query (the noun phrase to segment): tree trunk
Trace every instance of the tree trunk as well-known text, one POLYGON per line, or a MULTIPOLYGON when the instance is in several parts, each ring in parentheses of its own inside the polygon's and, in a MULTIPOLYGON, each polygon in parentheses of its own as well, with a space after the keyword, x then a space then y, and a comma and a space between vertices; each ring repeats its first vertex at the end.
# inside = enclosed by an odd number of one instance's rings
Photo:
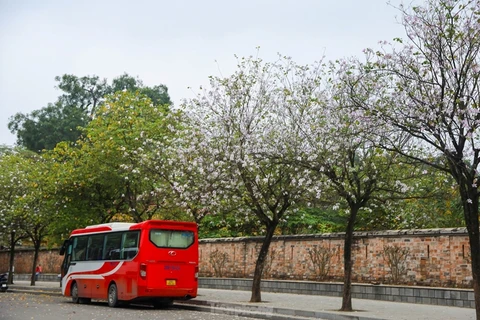
POLYGON ((12 231, 10 235, 10 244, 9 261, 8 276, 7 283, 9 284, 13 284, 14 267, 15 247, 16 242, 15 239, 15 231, 12 231))
POLYGON ((350 214, 345 235, 344 248, 344 281, 342 303, 341 311, 352 311, 352 301, 351 282, 353 265, 352 256, 353 234, 356 217, 358 210, 356 206, 350 205, 350 214))
POLYGON ((464 212, 469 239, 471 258, 471 264, 473 283, 474 294, 476 313, 476 319, 480 319, 480 243, 479 226, 478 215, 479 201, 476 196, 476 190, 473 191, 472 197, 469 198, 462 195, 463 205, 464 212))
POLYGON ((267 226, 267 232, 261 247, 256 263, 253 281, 252 286, 252 293, 251 297, 250 302, 261 302, 261 281, 265 263, 276 226, 272 224, 267 226))
POLYGON ((39 253, 41 241, 35 241, 34 244, 34 250, 35 248, 34 255, 33 264, 32 268, 31 279, 31 286, 35 286, 35 284, 36 278, 35 280, 36 269, 39 253))
POLYGON ((471 253, 471 263, 473 282, 474 295, 475 303, 476 315, 476 319, 480 319, 480 253, 480 239, 478 231, 478 227, 475 233, 469 231, 469 237, 471 253))

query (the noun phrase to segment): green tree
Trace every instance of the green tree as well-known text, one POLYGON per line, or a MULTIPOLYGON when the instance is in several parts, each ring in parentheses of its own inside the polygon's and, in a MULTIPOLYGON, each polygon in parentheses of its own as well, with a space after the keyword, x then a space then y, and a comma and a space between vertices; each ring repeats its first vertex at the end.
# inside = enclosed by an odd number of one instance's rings
POLYGON ((124 91, 107 97, 105 102, 98 109, 93 119, 82 132, 83 136, 75 145, 61 143, 48 155, 55 159, 56 166, 61 166, 57 177, 59 189, 57 193, 65 207, 65 215, 69 215, 82 224, 102 223, 120 219, 138 222, 149 219, 160 214, 164 207, 165 199, 170 187, 162 181, 151 175, 151 167, 155 166, 151 159, 153 150, 148 149, 152 141, 158 141, 169 135, 170 121, 168 106, 154 106, 149 98, 139 93, 124 91))
MULTIPOLYGON (((451 177, 440 171, 429 168, 421 164, 420 173, 416 178, 406 182, 409 188, 417 196, 408 198, 402 197, 393 198, 388 200, 388 204, 380 207, 372 208, 372 212, 364 212, 359 215, 358 220, 358 228, 362 230, 389 230, 412 229, 446 228, 459 227, 465 225, 462 212, 460 199, 456 189, 451 187, 455 184, 451 177)), ((398 166, 397 170, 412 170, 413 164, 406 166, 398 166)))
POLYGON ((163 208, 165 194, 163 181, 152 179, 149 170, 151 166, 151 154, 147 144, 152 141, 160 141, 169 135, 169 130, 168 106, 155 106, 148 97, 139 93, 126 92, 118 92, 109 98, 105 104, 99 110, 94 120, 90 123, 85 132, 86 139, 82 144, 82 150, 87 151, 97 162, 108 166, 109 175, 116 177, 121 194, 117 194, 117 202, 121 204, 120 208, 136 222, 150 219, 163 208))
POLYGON ((331 205, 328 207, 306 207, 299 209, 298 214, 293 215, 292 217, 288 216, 279 226, 281 234, 286 235, 321 233, 341 232, 345 230, 347 218, 343 213, 337 210, 333 210, 331 205))
POLYGON ((26 193, 28 181, 25 175, 26 161, 26 157, 29 157, 28 152, 24 152, 19 150, 6 149, 0 156, 0 184, 2 191, 0 194, 0 217, 1 243, 6 245, 9 249, 9 274, 8 283, 13 284, 13 271, 15 255, 15 247, 21 241, 28 238, 28 234, 20 228, 22 221, 22 217, 15 211, 17 200, 26 193))
POLYGON ((55 182, 55 188, 51 191, 57 205, 59 219, 55 222, 51 237, 54 242, 60 243, 69 235, 70 231, 79 227, 92 224, 107 223, 115 214, 114 206, 116 193, 111 190, 117 190, 116 181, 113 177, 105 173, 104 169, 107 164, 94 163, 88 153, 84 152, 76 145, 64 142, 60 142, 53 150, 43 153, 42 156, 52 163, 51 168, 51 177, 55 182))
POLYGON ((108 93, 112 94, 117 92, 126 90, 127 91, 134 92, 139 91, 139 93, 144 95, 148 97, 155 106, 168 106, 173 105, 169 95, 167 86, 163 85, 156 85, 152 87, 145 86, 141 80, 133 77, 126 73, 114 79, 113 80, 111 86, 108 87, 108 93))
POLYGON ((18 198, 15 204, 15 211, 21 218, 20 228, 28 235, 34 246, 34 258, 32 262, 31 285, 35 285, 35 274, 38 258, 40 248, 45 239, 50 235, 56 220, 57 214, 57 206, 55 199, 52 195, 55 187, 55 182, 52 178, 51 169, 51 163, 41 156, 35 155, 28 159, 28 168, 25 168, 27 182, 27 191, 23 196, 18 198))
POLYGON ((17 145, 22 146, 30 150, 38 153, 44 150, 53 149, 58 142, 63 141, 74 141, 79 137, 80 133, 79 127, 87 125, 87 117, 81 110, 73 106, 65 106, 58 102, 54 104, 50 104, 46 107, 32 112, 28 114, 17 113, 11 118, 8 126, 11 132, 17 134, 17 145))
MULTIPOLYGON (((2 156, 0 160, 1 175, 0 182, 7 192, 3 193, 2 198, 1 215, 2 221, 10 224, 7 226, 11 235, 11 251, 13 251, 16 243, 21 239, 29 238, 34 245, 35 251, 34 258, 32 262, 32 274, 31 285, 35 285, 35 269, 39 250, 42 243, 45 238, 51 232, 50 228, 56 220, 55 202, 51 198, 52 193, 51 189, 54 185, 50 172, 50 163, 37 154, 29 152, 19 152, 2 156)), ((11 269, 14 257, 11 252, 10 263, 10 271, 11 269)))
POLYGON ((37 153, 46 150, 51 150, 61 141, 74 142, 80 137, 81 132, 80 128, 86 126, 92 119, 99 106, 105 101, 106 95, 115 93, 116 91, 127 90, 133 92, 138 91, 150 97, 153 104, 157 106, 172 105, 167 88, 164 84, 150 87, 143 85, 142 81, 125 74, 113 80, 110 86, 105 79, 101 79, 97 76, 89 76, 79 77, 74 75, 66 74, 55 78, 58 83, 57 87, 62 93, 54 103, 50 103, 46 107, 36 110, 29 114, 18 113, 11 117, 8 126, 11 132, 17 135, 17 144, 37 153))
MULTIPOLYGON (((80 77, 69 74, 63 74, 65 75, 55 77, 55 81, 58 82, 57 88, 63 92, 58 99, 58 104, 63 107, 72 107, 78 109, 80 113, 88 118, 92 118, 98 107, 102 102, 106 94, 109 94, 109 86, 106 79, 101 79, 97 76, 88 76, 80 77)), ((63 140, 67 142, 72 140, 63 140)))

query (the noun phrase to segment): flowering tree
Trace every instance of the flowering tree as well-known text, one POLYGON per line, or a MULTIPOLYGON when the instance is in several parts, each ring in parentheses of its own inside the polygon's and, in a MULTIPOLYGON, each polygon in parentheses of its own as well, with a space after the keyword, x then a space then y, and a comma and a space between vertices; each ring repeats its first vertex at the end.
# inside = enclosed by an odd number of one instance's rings
POLYGON ((5 242, 9 248, 10 253, 9 262, 9 274, 8 283, 13 284, 13 272, 15 253, 15 245, 29 236, 20 228, 22 218, 15 209, 15 204, 16 200, 26 193, 27 183, 25 175, 25 157, 28 152, 19 152, 15 150, 7 150, 0 155, 0 184, 2 191, 0 194, 0 228, 2 236, 1 240, 5 242))
MULTIPOLYGON (((221 181, 223 185, 215 195, 215 202, 235 209, 236 215, 239 221, 256 219, 265 236, 257 258, 252 288, 251 302, 261 302, 260 283, 271 240, 280 221, 290 212, 294 213, 296 204, 313 185, 314 181, 305 177, 302 171, 290 164, 270 156, 276 149, 284 149, 280 143, 283 129, 280 125, 279 120, 288 102, 284 99, 282 80, 292 75, 279 63, 265 63, 258 59, 250 57, 239 60, 238 70, 228 78, 210 77, 210 87, 195 99, 183 103, 183 110, 190 119, 191 124, 199 130, 199 136, 205 140, 197 147, 205 149, 210 159, 208 164, 212 169, 209 174, 224 177, 221 181)), ((289 67, 296 69, 292 62, 286 61, 289 67)))
POLYGON ((412 143, 401 145, 392 140, 385 143, 386 147, 432 167, 450 174, 458 187, 469 237, 477 319, 480 319, 480 256, 478 170, 480 159, 479 137, 480 131, 480 86, 479 82, 480 70, 480 2, 475 0, 427 0, 424 6, 410 8, 399 7, 403 17, 402 21, 406 31, 407 40, 397 39, 394 45, 384 43, 384 49, 378 52, 367 50, 367 72, 379 71, 389 85, 383 89, 382 98, 364 108, 368 113, 391 127, 409 133, 412 143))
MULTIPOLYGON (((0 163, 0 167, 2 167, 2 177, 0 182, 10 196, 6 199, 2 199, 2 204, 6 206, 0 210, 2 211, 1 218, 10 221, 11 243, 11 250, 14 250, 14 244, 21 238, 28 238, 32 241, 35 250, 34 254, 34 258, 32 262, 31 285, 35 285, 35 269, 41 244, 46 237, 51 233, 52 227, 55 223, 57 215, 55 201, 52 195, 55 182, 52 178, 51 171, 51 162, 32 152, 21 152, 2 156, 0 163), (6 163, 11 167, 7 169, 3 167, 6 163), (13 187, 8 187, 8 185, 13 185, 13 187)), ((13 253, 11 253, 10 260, 10 271, 12 271, 13 263, 13 253)))
POLYGON ((229 203, 221 199, 224 194, 224 181, 229 180, 228 172, 220 169, 221 162, 216 155, 212 154, 207 146, 207 141, 201 130, 192 125, 191 121, 180 112, 175 117, 176 126, 170 125, 172 132, 168 139, 149 141, 149 148, 151 152, 151 165, 149 169, 157 180, 166 182, 169 187, 165 189, 169 194, 164 205, 172 211, 182 210, 191 216, 200 227, 204 217, 208 214, 215 214, 219 212, 230 212, 229 203))
POLYGON ((417 169, 399 170, 402 165, 400 155, 380 149, 375 145, 390 133, 379 124, 371 122, 366 126, 367 117, 361 112, 352 112, 351 106, 366 103, 376 97, 377 87, 382 84, 373 79, 365 86, 359 86, 359 74, 349 61, 342 61, 328 66, 315 65, 297 72, 297 81, 286 83, 285 98, 289 103, 283 118, 290 130, 282 132, 285 136, 285 146, 295 151, 296 156, 293 160, 296 166, 307 169, 323 183, 323 189, 334 193, 338 200, 335 206, 336 210, 344 210, 348 218, 345 232, 344 251, 344 288, 341 311, 352 311, 351 286, 353 261, 352 256, 353 234, 358 215, 363 211, 367 214, 378 207, 385 207, 391 199, 409 197, 412 191, 407 183, 419 173, 417 169))

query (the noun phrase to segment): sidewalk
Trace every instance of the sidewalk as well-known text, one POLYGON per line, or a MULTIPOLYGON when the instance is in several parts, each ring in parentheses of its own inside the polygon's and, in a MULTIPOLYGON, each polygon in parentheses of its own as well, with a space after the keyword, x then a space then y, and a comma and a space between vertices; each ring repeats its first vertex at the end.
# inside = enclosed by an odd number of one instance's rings
MULTIPOLYGON (((389 302, 361 299, 353 299, 353 308, 358 311, 352 312, 341 312, 335 311, 340 309, 342 298, 336 297, 262 292, 262 303, 249 303, 250 291, 244 291, 205 289, 199 288, 197 298, 187 301, 180 301, 176 304, 192 309, 218 313, 226 313, 246 316, 250 315, 261 314, 261 318, 270 319, 309 319, 348 320, 449 320, 475 320, 475 310, 470 308, 464 308, 389 302)), ((9 287, 9 292, 30 292, 61 295, 61 289, 58 282, 37 281, 34 287, 30 286, 30 281, 17 281, 9 287)))

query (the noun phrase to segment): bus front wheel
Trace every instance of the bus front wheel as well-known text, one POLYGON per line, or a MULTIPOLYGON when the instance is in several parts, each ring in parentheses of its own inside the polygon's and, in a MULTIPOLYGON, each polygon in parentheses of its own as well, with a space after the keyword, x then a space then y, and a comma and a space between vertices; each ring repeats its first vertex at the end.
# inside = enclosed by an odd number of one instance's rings
POLYGON ((76 282, 75 282, 72 284, 71 291, 72 302, 78 304, 80 300, 78 296, 78 286, 76 282))
POLYGON ((118 307, 119 305, 118 294, 117 287, 115 283, 111 283, 108 289, 108 305, 111 307, 118 307))
POLYGON ((72 284, 71 291, 72 302, 78 304, 78 303, 83 304, 87 304, 91 302, 91 298, 80 298, 78 294, 78 286, 77 282, 75 282, 72 284))

